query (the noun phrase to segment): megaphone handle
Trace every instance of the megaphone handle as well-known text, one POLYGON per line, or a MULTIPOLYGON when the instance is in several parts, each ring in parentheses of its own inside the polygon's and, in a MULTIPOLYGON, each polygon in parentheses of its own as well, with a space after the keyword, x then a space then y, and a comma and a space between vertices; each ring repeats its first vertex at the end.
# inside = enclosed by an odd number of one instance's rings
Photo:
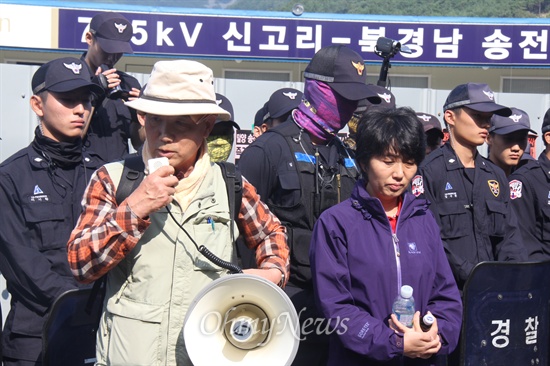
POLYGON ((207 248, 203 245, 201 245, 198 249, 198 251, 202 254, 209 260, 213 263, 225 269, 229 270, 232 274, 239 273, 243 273, 242 269, 238 266, 234 264, 224 260, 218 257, 214 254, 207 248))

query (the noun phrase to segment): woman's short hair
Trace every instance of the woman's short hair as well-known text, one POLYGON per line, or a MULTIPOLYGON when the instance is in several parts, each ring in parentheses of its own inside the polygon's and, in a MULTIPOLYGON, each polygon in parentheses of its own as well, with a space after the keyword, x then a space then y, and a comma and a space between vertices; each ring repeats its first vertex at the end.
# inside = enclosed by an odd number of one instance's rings
POLYGON ((414 110, 407 107, 401 107, 393 109, 369 109, 361 118, 358 125, 356 140, 357 144, 356 152, 356 159, 358 163, 368 163, 374 156, 382 156, 389 152, 400 155, 405 160, 413 160, 418 166, 425 157, 426 138, 422 125, 418 119, 414 110))

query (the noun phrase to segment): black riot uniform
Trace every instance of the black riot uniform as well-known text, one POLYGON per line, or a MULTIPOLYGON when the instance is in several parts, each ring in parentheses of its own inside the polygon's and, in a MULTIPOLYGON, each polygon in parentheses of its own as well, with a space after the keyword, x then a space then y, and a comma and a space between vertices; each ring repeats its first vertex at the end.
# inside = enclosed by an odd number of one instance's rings
POLYGON ((0 221, 2 225, 0 232, 0 270, 7 283, 7 288, 11 295, 11 307, 4 326, 2 341, 4 356, 22 360, 41 361, 40 354, 42 350, 42 330, 49 309, 55 299, 64 292, 79 286, 71 273, 67 259, 67 242, 80 214, 82 195, 93 172, 103 163, 97 155, 84 154, 80 162, 63 167, 50 160, 47 154, 43 154, 32 144, 4 161, 0 166, 0 221))
POLYGON ((550 161, 544 151, 537 160, 528 160, 526 164, 516 170, 508 177, 510 181, 510 196, 513 207, 518 217, 520 230, 529 261, 540 261, 550 259, 550 161))
MULTIPOLYGON (((111 162, 120 160, 129 153, 128 141, 130 138, 130 125, 132 120, 136 120, 135 111, 125 106, 123 98, 109 98, 109 91, 106 91, 106 97, 96 105, 84 142, 84 146, 88 149, 99 155, 106 162, 111 162)), ((120 87, 125 90, 130 90, 133 88, 141 89, 141 85, 137 79, 127 73, 116 70, 121 80, 120 87)), ((86 52, 80 59, 85 62, 86 52)), ((95 70, 89 70, 91 75, 95 75, 95 70)), ((95 83, 98 78, 91 78, 95 83)), ((88 67, 87 62, 82 63, 88 67)))
MULTIPOLYGON (((316 309, 314 302, 309 255, 310 240, 315 221, 324 210, 346 199, 350 196, 359 172, 352 157, 339 139, 335 137, 326 147, 312 144, 308 134, 302 130, 291 117, 287 121, 263 134, 244 150, 239 161, 239 169, 249 182, 254 185, 261 198, 287 229, 290 252, 290 278, 285 290, 291 299, 302 321, 307 318, 322 319, 323 317, 316 309)), ((317 342, 314 328, 305 329, 309 341, 317 342)), ((321 355, 327 351, 328 344, 324 344, 324 349, 318 349, 317 354, 321 355)), ((300 361, 300 351, 294 364, 307 361, 300 361)), ((302 351, 307 346, 300 344, 302 351)), ((316 364, 311 359, 308 364, 316 364)), ((320 324, 316 322, 312 327, 320 324)))
POLYGON ((429 154, 419 168, 418 175, 413 178, 412 191, 416 196, 427 198, 431 203, 430 207, 440 227, 446 253, 459 288, 462 289, 467 278, 475 265, 483 261, 518 261, 525 260, 525 255, 518 226, 517 218, 510 204, 508 180, 502 170, 478 153, 475 159, 475 168, 468 169, 463 166, 448 142, 443 147, 429 154))

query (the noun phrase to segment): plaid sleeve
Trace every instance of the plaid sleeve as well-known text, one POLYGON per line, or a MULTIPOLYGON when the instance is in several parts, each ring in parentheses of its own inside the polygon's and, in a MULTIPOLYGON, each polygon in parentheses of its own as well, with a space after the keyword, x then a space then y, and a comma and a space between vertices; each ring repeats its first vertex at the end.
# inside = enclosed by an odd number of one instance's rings
POLYGON ((287 239, 286 228, 282 225, 280 221, 261 200, 254 187, 243 177, 243 190, 242 201, 239 216, 240 226, 244 238, 248 247, 252 249, 256 248, 256 259, 258 267, 262 269, 277 268, 285 274, 286 281, 289 277, 289 249, 287 243, 287 239))
POLYGON ((116 202, 116 189, 105 167, 101 167, 93 175, 82 200, 83 211, 75 227, 72 232, 67 247, 69 264, 74 277, 80 282, 89 283, 101 277, 120 262, 135 246, 150 223, 136 216, 126 202, 122 202, 119 207, 116 202))

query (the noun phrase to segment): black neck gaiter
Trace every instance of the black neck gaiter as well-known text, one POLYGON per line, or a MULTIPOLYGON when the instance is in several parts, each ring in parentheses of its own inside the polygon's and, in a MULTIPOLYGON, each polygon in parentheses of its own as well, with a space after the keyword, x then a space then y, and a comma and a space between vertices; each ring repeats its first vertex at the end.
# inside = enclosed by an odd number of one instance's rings
POLYGON ((57 166, 63 168, 69 168, 79 164, 82 160, 82 140, 78 138, 71 142, 57 142, 43 135, 38 126, 35 130, 35 137, 32 143, 32 147, 43 154, 45 159, 49 160, 49 163, 53 163, 57 166))

